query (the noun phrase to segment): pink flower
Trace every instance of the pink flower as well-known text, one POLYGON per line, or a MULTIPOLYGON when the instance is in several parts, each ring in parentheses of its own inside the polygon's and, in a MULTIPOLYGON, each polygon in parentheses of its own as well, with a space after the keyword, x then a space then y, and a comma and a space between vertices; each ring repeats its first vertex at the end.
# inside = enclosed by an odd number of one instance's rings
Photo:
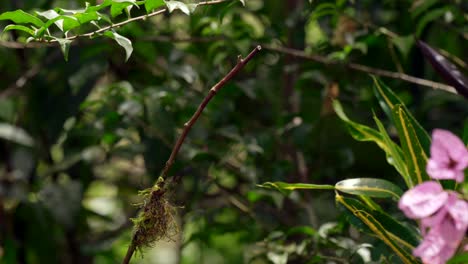
POLYGON ((429 181, 421 184, 406 192, 401 198, 399 202, 399 207, 409 218, 416 219, 421 219, 421 232, 424 237, 423 242, 413 251, 413 255, 420 257, 425 264, 442 264, 452 257, 456 251, 464 237, 468 227, 468 204, 465 200, 459 199, 456 193, 444 191, 441 185, 433 181, 429 181))
POLYGON ((433 215, 436 212, 445 204, 448 198, 448 193, 444 191, 442 187, 439 183, 430 181, 418 185, 412 189, 406 192, 401 198, 399 202, 399 208, 404 212, 407 217, 414 219, 419 219, 433 215))
POLYGON ((432 228, 429 232, 424 238, 423 242, 413 251, 413 255, 420 257, 425 264, 443 264, 447 262, 454 254, 465 234, 463 231, 463 233, 458 230, 453 223, 451 218, 446 217, 439 225, 432 228))
POLYGON ((432 134, 431 155, 426 168, 427 173, 434 179, 450 179, 455 180, 458 182, 463 182, 464 178, 464 171, 468 166, 468 150, 462 141, 455 135, 448 131, 439 129, 435 129, 432 134))
POLYGON ((423 242, 413 251, 413 255, 420 257, 424 263, 431 264, 442 264, 452 257, 456 251, 464 237, 468 226, 468 204, 465 200, 460 200, 455 193, 450 193, 447 202, 442 209, 433 216, 422 220, 423 229, 431 228, 427 235, 425 235, 423 242))

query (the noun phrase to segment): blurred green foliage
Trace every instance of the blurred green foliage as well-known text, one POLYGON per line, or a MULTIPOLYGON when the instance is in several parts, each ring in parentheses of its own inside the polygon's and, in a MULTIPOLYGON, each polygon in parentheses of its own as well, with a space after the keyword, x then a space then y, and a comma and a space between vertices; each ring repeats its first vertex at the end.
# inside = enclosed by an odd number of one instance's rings
MULTIPOLYGON (((219 4, 199 7, 190 15, 176 11, 128 24, 115 30, 133 43, 133 53, 127 62, 124 50, 110 38, 78 39, 72 43, 66 62, 58 46, 34 43, 30 49, 23 46, 28 34, 17 30, 4 32, 0 37, 0 263, 116 263, 122 260, 131 239, 131 218, 137 214, 135 204, 141 202, 138 191, 151 186, 160 174, 183 124, 188 120, 212 85, 221 79, 235 64, 239 54, 247 54, 255 45, 282 46, 347 62, 352 62, 442 82, 415 45, 413 35, 451 55, 463 63, 467 57, 467 4, 462 0, 394 1, 317 1, 297 0, 285 1, 245 0, 245 6, 234 0, 219 4)), ((189 135, 170 174, 180 181, 170 193, 173 204, 179 206, 177 218, 180 232, 175 232, 171 241, 162 241, 134 258, 133 263, 357 263, 398 263, 398 258, 379 240, 360 233, 345 220, 350 216, 336 208, 333 194, 325 191, 293 191, 286 195, 256 186, 265 182, 293 182, 331 184, 350 178, 376 178, 387 179, 405 189, 405 183, 375 145, 354 141, 333 110, 331 99, 339 98, 351 119, 366 124, 373 124, 373 112, 382 122, 393 140, 398 132, 373 97, 373 81, 367 74, 336 65, 326 65, 265 49, 213 99, 189 135)), ((468 103, 460 96, 397 80, 384 79, 426 129, 447 128, 460 135, 468 122, 468 103)), ((28 12, 49 10, 53 8, 76 9, 85 7, 85 1, 51 0, 0 1, 0 13, 21 9, 28 12)), ((394 205, 381 202, 388 213, 398 212, 394 205)), ((145 15, 145 8, 134 8, 130 16, 145 15)), ((126 13, 115 16, 116 21, 128 20, 126 13)), ((1 20, 2 29, 11 22, 1 20)))

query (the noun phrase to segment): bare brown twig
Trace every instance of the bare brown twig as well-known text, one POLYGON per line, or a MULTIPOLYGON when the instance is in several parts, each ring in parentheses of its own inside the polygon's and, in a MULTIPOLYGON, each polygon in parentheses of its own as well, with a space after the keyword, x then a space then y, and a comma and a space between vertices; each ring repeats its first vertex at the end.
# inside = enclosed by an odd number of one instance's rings
MULTIPOLYGON (((182 132, 175 144, 172 151, 170 156, 160 176, 164 179, 167 175, 174 162, 177 155, 187 136, 189 132, 193 126, 197 121, 203 111, 211 100, 221 88, 223 88, 227 82, 231 80, 239 71, 243 69, 248 62, 261 50, 261 46, 256 46, 244 59, 239 55, 237 63, 231 71, 226 75, 216 84, 212 87, 207 95, 200 104, 198 108, 189 121, 184 124, 184 127, 182 132)), ((135 238, 135 235, 133 235, 131 243, 128 249, 125 257, 122 264, 128 264, 130 261, 136 249, 136 246, 134 242, 135 238)))
POLYGON ((339 61, 329 59, 323 56, 317 55, 311 55, 299 50, 283 47, 276 47, 269 45, 263 45, 266 49, 277 52, 294 56, 300 58, 311 60, 327 65, 342 65, 350 69, 375 75, 385 77, 402 80, 408 82, 413 83, 424 86, 442 90, 452 93, 456 94, 456 90, 452 86, 441 83, 428 80, 412 76, 407 74, 395 72, 390 71, 377 68, 370 67, 365 65, 354 63, 343 63, 339 61))

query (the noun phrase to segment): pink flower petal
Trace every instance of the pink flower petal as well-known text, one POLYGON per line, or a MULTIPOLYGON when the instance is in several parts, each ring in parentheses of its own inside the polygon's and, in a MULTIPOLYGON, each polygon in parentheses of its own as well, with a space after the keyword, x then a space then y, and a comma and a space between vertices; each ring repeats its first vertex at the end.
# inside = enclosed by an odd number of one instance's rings
POLYGON ((465 232, 461 232, 456 228, 452 218, 450 217, 445 217, 443 221, 438 225, 433 227, 430 231, 424 238, 423 242, 413 251, 413 255, 420 257, 424 263, 431 264, 435 264, 444 263, 453 256, 460 244, 465 235, 465 232))
POLYGON ((465 233, 468 227, 468 203, 464 200, 459 199, 456 193, 449 193, 449 198, 445 206, 446 209, 447 207, 448 212, 451 216, 454 222, 455 226, 459 231, 460 232, 465 233))
POLYGON ((434 179, 452 179, 463 183, 464 175, 463 171, 468 167, 468 150, 462 141, 455 135, 449 131, 437 129, 432 132, 431 157, 426 168, 428 174, 434 179))
POLYGON ((446 202, 448 198, 448 193, 445 192, 440 184, 436 182, 429 181, 418 185, 412 189, 406 192, 401 198, 399 202, 399 207, 409 218, 418 219, 427 217, 433 214, 441 208, 446 202))

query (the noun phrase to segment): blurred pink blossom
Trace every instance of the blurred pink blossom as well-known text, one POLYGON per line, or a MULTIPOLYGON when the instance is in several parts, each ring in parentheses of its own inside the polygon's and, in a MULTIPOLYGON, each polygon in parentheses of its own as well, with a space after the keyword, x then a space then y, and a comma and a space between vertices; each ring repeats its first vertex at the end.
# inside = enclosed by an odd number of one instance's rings
POLYGON ((431 152, 431 156, 427 164, 426 170, 430 177, 434 179, 450 179, 455 180, 458 182, 463 182, 464 178, 464 171, 468 166, 468 150, 462 141, 455 135, 449 131, 438 129, 434 129, 432 136, 432 142, 430 152, 431 152))
POLYGON ((446 202, 448 198, 448 193, 444 191, 441 185, 436 182, 430 181, 418 185, 412 189, 408 190, 401 198, 399 202, 399 208, 404 212, 407 217, 414 219, 419 219, 430 216, 439 210, 446 202))

